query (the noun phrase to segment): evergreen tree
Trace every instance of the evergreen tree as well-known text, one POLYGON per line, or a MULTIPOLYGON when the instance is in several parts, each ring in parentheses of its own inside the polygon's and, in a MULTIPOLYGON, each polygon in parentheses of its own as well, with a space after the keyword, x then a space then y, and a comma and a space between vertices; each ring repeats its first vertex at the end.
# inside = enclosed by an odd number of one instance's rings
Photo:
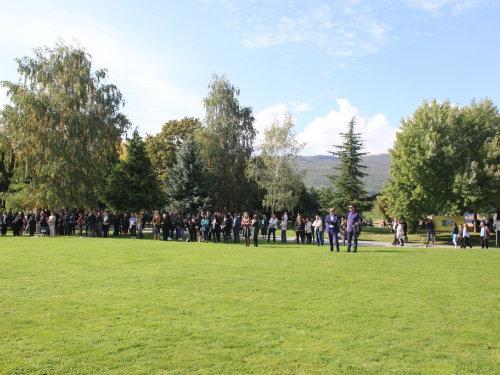
POLYGON ((189 212, 193 214, 201 209, 208 209, 210 204, 209 189, 209 182, 205 165, 203 161, 199 156, 198 147, 191 137, 184 141, 177 155, 177 164, 170 168, 167 174, 168 179, 166 187, 166 192, 170 199, 169 209, 182 213, 189 212))
POLYGON ((150 158, 156 173, 159 178, 160 186, 163 190, 165 187, 165 182, 167 179, 167 172, 172 166, 176 164, 176 156, 181 147, 184 140, 193 135, 196 129, 201 128, 201 122, 198 118, 190 117, 185 117, 180 120, 170 120, 163 125, 161 132, 155 135, 147 135, 145 140, 146 144, 146 149, 150 158))
POLYGON ((334 188, 333 198, 330 204, 340 213, 344 213, 348 212, 349 205, 354 204, 358 212, 369 211, 374 203, 368 200, 367 194, 362 180, 367 174, 362 171, 367 168, 361 164, 362 157, 368 154, 360 151, 364 148, 360 133, 355 133, 354 129, 356 121, 354 116, 348 124, 348 132, 340 134, 344 141, 342 145, 333 146, 339 150, 330 152, 334 156, 339 157, 341 163, 333 169, 339 172, 334 175, 328 176, 332 183, 334 188))
POLYGON ((113 169, 107 180, 103 193, 103 201, 112 208, 121 211, 126 211, 130 210, 136 212, 143 210, 151 210, 163 206, 165 203, 164 196, 159 186, 158 178, 155 173, 151 162, 145 150, 145 145, 136 128, 127 146, 125 158, 118 163, 113 169))

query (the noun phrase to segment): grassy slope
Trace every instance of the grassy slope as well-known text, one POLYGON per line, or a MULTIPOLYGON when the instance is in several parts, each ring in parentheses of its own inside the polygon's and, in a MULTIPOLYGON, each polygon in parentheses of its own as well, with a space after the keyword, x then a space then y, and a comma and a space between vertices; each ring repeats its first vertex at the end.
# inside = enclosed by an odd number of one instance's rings
POLYGON ((113 374, 186 373, 212 374, 229 373, 343 373, 497 373, 500 365, 500 296, 498 284, 499 250, 482 251, 434 249, 364 248, 359 254, 331 253, 315 246, 263 244, 257 249, 237 245, 155 242, 151 240, 48 238, 1 238, 0 259, 0 373, 109 373, 113 374))

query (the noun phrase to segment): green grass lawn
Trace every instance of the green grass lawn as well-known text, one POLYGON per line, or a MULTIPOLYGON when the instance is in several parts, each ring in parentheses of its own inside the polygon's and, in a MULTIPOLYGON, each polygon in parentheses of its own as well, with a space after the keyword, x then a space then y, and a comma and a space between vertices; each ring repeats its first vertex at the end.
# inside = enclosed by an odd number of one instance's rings
POLYGON ((392 373, 431 374, 498 374, 500 370, 500 317, 499 250, 472 250, 403 248, 361 248, 359 253, 331 253, 324 247, 261 243, 258 248, 237 245, 185 243, 127 239, 49 238, 0 238, 0 374, 221 374, 248 373, 277 374, 383 374, 392 373))

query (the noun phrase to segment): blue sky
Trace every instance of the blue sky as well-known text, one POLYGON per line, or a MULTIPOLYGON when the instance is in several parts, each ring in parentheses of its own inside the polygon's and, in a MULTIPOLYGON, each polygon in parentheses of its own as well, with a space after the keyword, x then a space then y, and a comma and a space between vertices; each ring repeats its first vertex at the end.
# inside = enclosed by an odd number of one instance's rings
MULTIPOLYGON (((411 115, 425 99, 449 100, 461 106, 488 97, 498 104, 500 89, 500 28, 500 5, 498 0, 462 0, 298 1, 260 0, 246 1, 217 0, 155 1, 10 1, 0 0, 0 80, 18 81, 15 58, 30 55, 33 48, 45 45, 52 46, 59 37, 74 45, 76 39, 92 55, 95 68, 108 68, 111 81, 123 92, 126 102, 123 111, 142 135, 159 132, 164 122, 186 116, 204 117, 202 101, 213 73, 223 74, 241 90, 240 103, 253 108, 259 133, 275 119, 290 113, 294 116, 299 141, 307 143, 302 153, 306 155, 324 154, 341 141, 338 135, 353 116, 358 116, 357 130, 363 134, 367 151, 373 154, 385 152, 392 146, 400 119, 411 115)), ((0 88, 0 106, 8 102, 4 90, 0 88)))

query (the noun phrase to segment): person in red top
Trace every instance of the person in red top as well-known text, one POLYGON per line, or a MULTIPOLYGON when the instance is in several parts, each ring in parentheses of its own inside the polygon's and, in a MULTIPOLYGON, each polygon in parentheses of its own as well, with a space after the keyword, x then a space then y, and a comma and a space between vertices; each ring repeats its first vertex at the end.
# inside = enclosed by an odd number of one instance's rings
POLYGON ((249 247, 250 241, 250 220, 248 212, 245 212, 241 221, 241 226, 243 229, 243 235, 245 239, 246 248, 247 247, 249 247))
POLYGON ((77 224, 79 228, 79 237, 82 237, 82 233, 83 221, 82 222, 83 217, 82 213, 80 213, 78 218, 77 220, 77 224))

